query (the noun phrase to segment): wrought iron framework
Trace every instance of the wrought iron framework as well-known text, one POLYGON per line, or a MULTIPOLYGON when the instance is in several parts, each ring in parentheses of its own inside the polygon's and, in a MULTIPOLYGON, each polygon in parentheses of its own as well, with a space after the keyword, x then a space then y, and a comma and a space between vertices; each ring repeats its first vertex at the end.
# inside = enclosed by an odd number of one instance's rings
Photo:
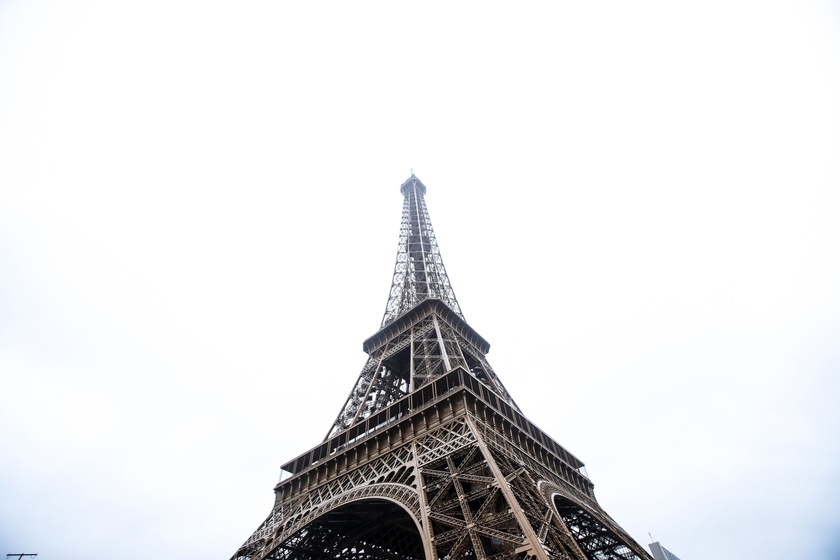
POLYGON ((426 187, 414 175, 401 186, 405 200, 399 250, 392 288, 381 330, 363 343, 369 358, 324 442, 281 467, 292 476, 275 486, 275 504, 270 514, 231 560, 278 560, 375 559, 404 560, 468 559, 507 560, 533 558, 541 560, 651 560, 649 555, 599 507, 582 462, 526 419, 485 359, 490 345, 465 322, 446 276, 423 199, 426 187))
POLYGON ((404 201, 397 258, 391 289, 381 327, 384 327, 425 299, 440 299, 463 318, 461 311, 445 270, 424 198, 426 187, 413 173, 410 178, 401 185, 401 191, 404 196, 404 201))

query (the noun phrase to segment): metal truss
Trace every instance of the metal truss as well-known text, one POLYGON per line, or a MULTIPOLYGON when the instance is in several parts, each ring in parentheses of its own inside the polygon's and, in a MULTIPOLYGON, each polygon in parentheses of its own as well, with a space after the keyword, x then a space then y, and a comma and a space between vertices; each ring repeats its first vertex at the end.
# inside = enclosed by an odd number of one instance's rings
POLYGON ((565 476, 559 474, 561 469, 552 469, 535 455, 536 446, 528 448, 502 432, 513 433, 502 424, 501 432, 475 419, 476 429, 480 434, 503 471, 514 474, 507 477, 512 491, 523 508, 541 543, 550 550, 573 549, 578 557, 590 560, 640 560, 649 558, 648 554, 606 514, 591 494, 591 487, 581 487, 568 469, 565 476))
POLYGON ((415 494, 408 490, 416 485, 411 467, 413 456, 408 446, 396 450, 381 458, 349 471, 329 484, 321 484, 307 491, 296 491, 292 495, 281 497, 278 493, 278 499, 270 515, 245 543, 240 550, 251 551, 262 548, 276 540, 281 540, 297 531, 328 511, 351 501, 373 496, 398 502, 410 510, 415 517, 419 516, 419 504, 415 494), (376 484, 375 488, 370 484, 376 484))
MULTIPOLYGON (((233 558, 239 560, 284 560, 342 558, 403 560, 466 559, 501 560, 650 560, 646 553, 609 518, 580 484, 551 471, 535 454, 510 437, 515 428, 498 419, 494 413, 476 401, 446 422, 410 439, 410 443, 384 450, 382 456, 342 472, 340 454, 331 460, 337 464, 317 467, 336 476, 315 477, 316 484, 302 483, 290 492, 280 492, 272 514, 233 558)), ((405 419, 409 432, 421 431, 419 419, 405 419)), ((389 431, 405 435, 407 426, 394 426, 389 431)), ((380 438, 397 441, 396 435, 380 438)))
POLYGON ((382 343, 365 345, 370 351, 369 357, 351 392, 326 437, 330 438, 380 411, 407 395, 457 367, 463 368, 489 387, 514 408, 518 408, 487 360, 486 355, 489 345, 472 330, 463 319, 439 300, 428 298, 413 308, 410 314, 386 327, 387 335, 382 343))
POLYGON ((323 443, 282 466, 291 476, 275 486, 275 505, 267 518, 240 548, 231 560, 653 560, 599 505, 579 460, 526 419, 486 360, 489 344, 465 322, 445 272, 423 198, 426 188, 414 175, 401 186, 405 199, 399 249, 393 284, 381 329, 363 344, 369 358, 323 443))
POLYGON ((424 556, 423 544, 415 525, 399 506, 385 500, 369 500, 355 502, 331 511, 281 544, 269 557, 278 560, 289 560, 295 558, 317 559, 324 558, 334 558, 368 560, 386 558, 394 560, 422 560, 424 556))
POLYGON ((414 174, 401 186, 404 202, 397 258, 390 294, 381 326, 385 326, 422 301, 428 298, 440 299, 458 314, 462 314, 444 267, 424 198, 426 187, 414 174))

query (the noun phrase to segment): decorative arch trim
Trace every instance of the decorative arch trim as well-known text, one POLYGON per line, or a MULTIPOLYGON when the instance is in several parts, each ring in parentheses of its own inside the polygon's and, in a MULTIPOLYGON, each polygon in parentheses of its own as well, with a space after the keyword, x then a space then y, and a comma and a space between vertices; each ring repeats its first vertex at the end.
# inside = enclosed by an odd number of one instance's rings
POLYGON ((587 504, 585 500, 581 500, 577 493, 546 480, 541 480, 536 484, 543 498, 548 502, 553 513, 565 532, 572 534, 559 510, 555 501, 556 497, 564 499, 578 507, 600 524, 609 532, 611 532, 618 541, 631 550, 641 560, 651 560, 649 555, 625 532, 620 527, 617 523, 604 512, 587 504))
POLYGON ((415 489, 401 484, 389 483, 379 483, 360 487, 339 495, 291 518, 277 528, 272 536, 265 544, 261 554, 254 558, 263 558, 304 527, 314 522, 319 518, 342 506, 354 502, 375 499, 389 501, 403 508, 415 524, 425 547, 427 542, 426 533, 423 529, 421 518, 419 495, 415 489))

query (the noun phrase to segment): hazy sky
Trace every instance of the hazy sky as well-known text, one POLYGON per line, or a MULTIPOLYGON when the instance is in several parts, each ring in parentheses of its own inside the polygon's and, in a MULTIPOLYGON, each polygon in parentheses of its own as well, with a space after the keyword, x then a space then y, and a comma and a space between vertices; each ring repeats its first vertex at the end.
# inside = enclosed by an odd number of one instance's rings
POLYGON ((684 560, 837 560, 840 553, 840 3, 819 0, 674 2, 372 3, 0 0, 0 553, 36 552, 39 560, 228 558, 270 511, 281 464, 321 442, 365 362, 361 344, 381 323, 396 255, 403 183, 412 168, 428 187, 427 202, 446 266, 467 321, 493 345, 489 361, 526 415, 586 463, 602 506, 643 545, 652 536, 684 560))

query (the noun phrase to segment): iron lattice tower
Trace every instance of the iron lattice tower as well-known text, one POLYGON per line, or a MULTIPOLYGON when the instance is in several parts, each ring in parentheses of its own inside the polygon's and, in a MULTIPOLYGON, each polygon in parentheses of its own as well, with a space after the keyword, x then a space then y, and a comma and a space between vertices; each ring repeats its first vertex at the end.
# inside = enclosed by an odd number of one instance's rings
POLYGON ((414 174, 401 187, 404 203, 397 259, 392 286, 380 330, 362 344, 369 358, 323 442, 281 467, 290 476, 275 486, 275 503, 268 517, 234 555, 231 560, 315 560, 338 559, 377 560, 533 559, 544 560, 653 560, 598 504, 582 462, 534 425, 521 412, 485 359, 490 346, 464 319, 445 270, 424 199, 426 187, 414 174))

